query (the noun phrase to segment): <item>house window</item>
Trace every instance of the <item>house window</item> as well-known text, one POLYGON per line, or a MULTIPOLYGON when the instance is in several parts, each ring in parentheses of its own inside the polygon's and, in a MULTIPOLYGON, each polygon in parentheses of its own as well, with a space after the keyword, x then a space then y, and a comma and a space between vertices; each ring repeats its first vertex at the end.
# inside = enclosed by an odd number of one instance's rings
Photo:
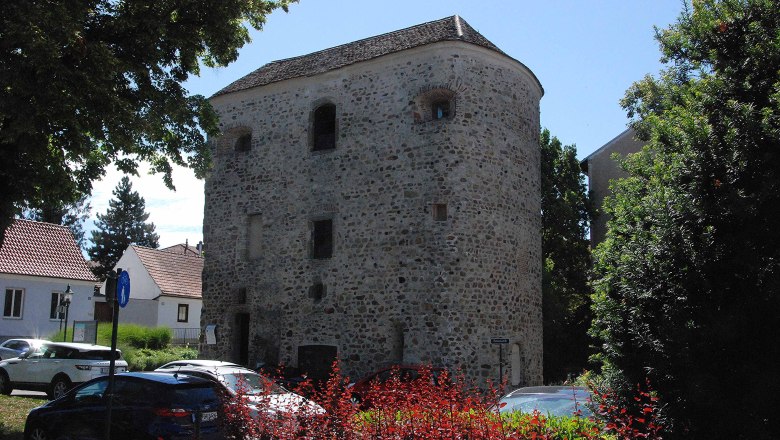
POLYGON ((446 221, 448 217, 447 210, 447 204, 432 204, 432 213, 434 221, 446 221))
POLYGON ((178 304, 178 309, 177 322, 188 322, 188 317, 189 305, 187 304, 178 304))
POLYGON ((432 119, 436 120, 440 119, 449 118, 450 114, 450 105, 449 101, 443 100, 433 101, 432 108, 432 119))
POLYGON ((50 317, 50 319, 54 320, 59 319, 64 319, 64 313, 59 313, 59 307, 62 302, 64 295, 60 292, 52 292, 51 294, 50 317))
POLYGON ((237 300, 238 304, 246 304, 247 300, 247 289, 246 287, 242 287, 238 289, 237 294, 237 300))
POLYGON ((24 289, 6 289, 5 292, 3 318, 22 318, 22 306, 24 295, 24 289))
POLYGON ((324 104, 315 109, 313 116, 313 124, 312 151, 322 151, 335 149, 336 133, 336 107, 332 104, 324 104))
POLYGON ((333 249, 333 224, 332 219, 328 219, 324 220, 312 221, 311 242, 311 257, 315 259, 326 259, 332 257, 333 249))
POLYGON ((251 133, 245 133, 238 137, 235 143, 234 150, 238 152, 246 152, 251 150, 252 141, 252 137, 251 133))

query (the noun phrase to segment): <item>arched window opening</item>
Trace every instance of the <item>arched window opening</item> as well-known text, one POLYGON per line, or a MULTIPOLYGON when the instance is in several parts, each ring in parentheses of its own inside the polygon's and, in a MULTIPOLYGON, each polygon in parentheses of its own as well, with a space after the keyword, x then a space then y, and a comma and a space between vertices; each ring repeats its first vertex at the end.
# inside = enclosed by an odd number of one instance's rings
POLYGON ((252 137, 251 133, 246 133, 241 135, 237 138, 235 143, 234 150, 238 152, 246 152, 251 150, 252 141, 252 137))
POLYGON ((434 121, 441 121, 451 119, 455 116, 456 106, 456 95, 454 91, 446 88, 439 87, 425 90, 416 96, 412 102, 413 106, 414 119, 416 123, 424 123, 434 121))

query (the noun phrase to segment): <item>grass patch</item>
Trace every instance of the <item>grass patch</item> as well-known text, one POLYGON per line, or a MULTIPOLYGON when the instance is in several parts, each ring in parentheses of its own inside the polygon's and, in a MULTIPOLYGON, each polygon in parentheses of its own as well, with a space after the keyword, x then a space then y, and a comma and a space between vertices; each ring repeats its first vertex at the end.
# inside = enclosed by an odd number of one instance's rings
POLYGON ((8 396, 0 395, 0 438, 7 440, 21 440, 23 437, 24 426, 27 415, 31 409, 46 403, 47 399, 43 396, 27 397, 8 396))

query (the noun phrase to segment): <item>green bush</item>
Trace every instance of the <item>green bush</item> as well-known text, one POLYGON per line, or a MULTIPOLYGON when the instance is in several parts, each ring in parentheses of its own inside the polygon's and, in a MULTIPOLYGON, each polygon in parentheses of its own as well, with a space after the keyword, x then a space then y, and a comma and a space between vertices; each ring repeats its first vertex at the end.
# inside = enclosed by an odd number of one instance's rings
MULTIPOLYGON (((117 332, 117 345, 119 346, 136 348, 161 349, 169 345, 172 338, 172 330, 167 327, 146 327, 134 324, 119 324, 117 332)), ((98 325, 98 343, 104 345, 110 345, 111 340, 112 326, 108 323, 98 325)))
POLYGON ((197 349, 186 347, 169 347, 164 349, 128 348, 123 351, 123 357, 128 363, 128 369, 131 371, 150 371, 168 362, 183 359, 194 359, 198 357, 198 353, 197 349))

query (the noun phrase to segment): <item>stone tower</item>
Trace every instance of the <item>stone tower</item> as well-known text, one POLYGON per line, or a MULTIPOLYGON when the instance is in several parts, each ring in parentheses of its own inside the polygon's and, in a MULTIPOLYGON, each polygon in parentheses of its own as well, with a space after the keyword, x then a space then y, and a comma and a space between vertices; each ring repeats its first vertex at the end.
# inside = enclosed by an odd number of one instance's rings
POLYGON ((458 369, 481 381, 499 376, 499 347, 490 338, 505 338, 503 370, 513 384, 539 384, 542 380, 542 346, 539 107, 543 89, 531 70, 496 47, 457 15, 298 57, 272 62, 224 88, 210 100, 220 116, 222 135, 213 141, 214 170, 206 182, 204 233, 206 245, 202 324, 215 329, 215 343, 204 345, 204 355, 248 363, 266 362, 297 366, 315 376, 324 374, 334 358, 341 359, 344 371, 354 378, 391 363, 426 363, 458 369))

